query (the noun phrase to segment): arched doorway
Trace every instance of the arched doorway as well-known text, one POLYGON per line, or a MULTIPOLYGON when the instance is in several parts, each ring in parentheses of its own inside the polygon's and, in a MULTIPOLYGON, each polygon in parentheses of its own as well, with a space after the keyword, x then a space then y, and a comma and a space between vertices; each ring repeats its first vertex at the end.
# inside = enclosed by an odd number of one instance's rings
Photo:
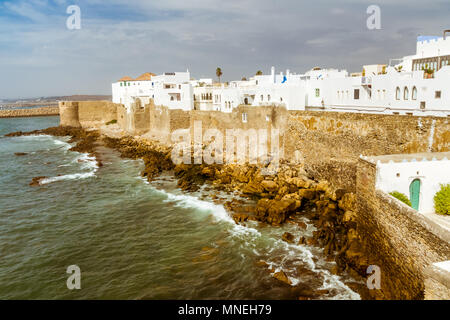
POLYGON ((245 98, 244 100, 244 104, 247 105, 248 105, 248 98, 245 98))
POLYGON ((416 179, 412 181, 410 185, 410 199, 412 207, 413 208, 416 210, 418 210, 419 206, 420 195, 420 191, 421 183, 419 179, 416 179))

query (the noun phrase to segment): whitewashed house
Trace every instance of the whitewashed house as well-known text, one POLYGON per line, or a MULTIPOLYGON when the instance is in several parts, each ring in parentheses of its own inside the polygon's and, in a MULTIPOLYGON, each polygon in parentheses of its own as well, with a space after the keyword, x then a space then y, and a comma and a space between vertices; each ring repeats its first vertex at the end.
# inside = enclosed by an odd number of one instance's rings
POLYGON ((263 106, 272 105, 285 107, 289 110, 311 110, 428 116, 450 116, 450 40, 444 31, 443 37, 421 37, 417 38, 416 54, 397 59, 391 59, 389 65, 381 64, 364 65, 361 72, 350 74, 345 70, 315 68, 301 75, 289 72, 276 74, 273 66, 269 75, 257 75, 245 81, 232 81, 226 84, 213 83, 212 79, 191 80, 189 72, 166 73, 162 75, 144 74, 136 79, 125 77, 112 85, 114 102, 124 104, 127 108, 139 98, 144 104, 153 99, 156 105, 164 105, 172 109, 232 112, 238 105, 263 106))
POLYGON ((428 153, 390 155, 371 157, 367 159, 377 165, 376 188, 387 193, 397 191, 406 195, 411 202, 413 208, 417 210, 421 213, 427 214, 435 212, 434 203, 434 196, 440 190, 441 186, 450 182, 450 152, 445 152, 441 153, 428 153))
POLYGON ((171 109, 193 110, 193 91, 190 82, 190 74, 188 70, 187 72, 181 72, 165 73, 161 75, 156 75, 147 73, 135 79, 129 77, 125 77, 112 84, 112 96, 113 102, 123 104, 129 111, 132 104, 139 99, 143 105, 149 103, 152 98, 154 101, 155 105, 164 105, 171 109))

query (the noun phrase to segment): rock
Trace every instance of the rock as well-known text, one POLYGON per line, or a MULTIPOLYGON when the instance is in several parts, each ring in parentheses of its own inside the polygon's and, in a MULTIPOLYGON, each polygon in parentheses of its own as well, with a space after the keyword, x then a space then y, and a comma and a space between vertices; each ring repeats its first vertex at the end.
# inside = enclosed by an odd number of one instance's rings
POLYGON ((286 179, 288 183, 293 185, 297 187, 298 188, 303 188, 307 189, 311 187, 313 183, 314 182, 310 180, 306 177, 293 177, 293 178, 286 179))
POLYGON ((294 241, 294 235, 293 235, 290 233, 289 232, 285 232, 282 236, 282 240, 289 243, 293 243, 294 241))
POLYGON ((352 193, 347 193, 342 196, 338 203, 339 207, 340 208, 346 211, 351 211, 355 209, 356 205, 356 195, 352 193))
POLYGON ((236 223, 243 222, 247 221, 249 216, 247 214, 239 213, 235 214, 232 215, 233 219, 236 223))
POLYGON ((298 245, 301 245, 306 244, 306 240, 305 237, 302 236, 299 240, 298 245))
POLYGON ((213 178, 215 174, 215 170, 211 167, 204 167, 202 170, 202 174, 209 177, 209 178, 213 178))
POLYGON ((306 244, 310 246, 316 246, 318 243, 316 239, 314 238, 310 238, 306 239, 306 244))
POLYGON ((336 265, 332 267, 330 271, 333 275, 338 275, 339 271, 339 269, 337 265, 336 265))
POLYGON ((15 156, 24 156, 28 154, 29 153, 17 152, 13 154, 17 155, 15 156))
POLYGON ((349 242, 352 242, 354 240, 358 240, 359 237, 357 231, 354 229, 349 229, 347 233, 347 237, 349 242))
POLYGON ((329 290, 325 289, 320 289, 322 290, 317 290, 315 291, 315 295, 320 296, 321 296, 329 294, 329 290))
POLYGON ((312 277, 316 277, 318 276, 317 273, 309 269, 304 266, 301 266, 297 267, 297 274, 301 275, 303 277, 307 276, 312 277))
POLYGON ((278 190, 279 187, 278 184, 273 181, 269 180, 265 180, 261 182, 262 187, 267 191, 270 193, 272 193, 278 190))
POLYGON ((301 229, 307 229, 307 224, 301 221, 300 221, 296 223, 301 229))
POLYGON ((354 212, 350 210, 346 210, 344 214, 342 220, 345 222, 354 222, 356 218, 356 216, 355 212, 354 212))
POLYGON ((289 188, 286 186, 282 186, 280 189, 279 187, 278 194, 280 197, 284 197, 285 195, 289 193, 289 188))
POLYGON ((268 268, 269 266, 270 265, 266 262, 262 260, 260 260, 256 262, 255 265, 259 267, 263 267, 268 268))
POLYGON ((40 186, 41 184, 40 182, 44 179, 48 178, 44 176, 39 176, 37 177, 32 178, 32 180, 29 185, 32 186, 40 186))
POLYGON ((275 273, 274 272, 273 277, 276 279, 289 285, 292 285, 291 281, 289 279, 283 271, 280 271, 275 273))
POLYGON ((243 188, 242 192, 245 194, 252 195, 259 195, 264 192, 264 188, 262 186, 259 182, 251 181, 243 188))
POLYGON ((271 223, 273 225, 281 225, 286 219, 289 213, 294 211, 296 208, 296 201, 294 200, 280 200, 282 201, 270 200, 272 201, 270 206, 267 211, 267 222, 271 223))
POLYGON ((313 200, 316 196, 316 190, 312 189, 300 189, 298 193, 301 198, 305 198, 309 200, 313 200))

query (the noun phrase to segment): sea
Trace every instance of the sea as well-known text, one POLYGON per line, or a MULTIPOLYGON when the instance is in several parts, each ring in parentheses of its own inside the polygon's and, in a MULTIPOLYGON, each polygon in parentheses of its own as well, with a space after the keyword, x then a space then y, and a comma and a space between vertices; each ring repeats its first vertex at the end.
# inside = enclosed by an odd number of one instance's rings
MULTIPOLYGON (((0 299, 297 299, 299 290, 322 290, 319 299, 360 299, 359 295, 347 285, 354 280, 345 275, 338 276, 331 272, 335 262, 327 260, 320 248, 295 244, 301 236, 311 236, 315 228, 305 217, 306 231, 293 223, 275 227, 253 222, 237 225, 221 203, 211 200, 209 187, 194 193, 185 193, 178 189, 172 174, 167 173, 150 183, 141 177, 143 161, 121 158, 116 151, 99 146, 103 166, 98 167, 95 159, 87 154, 70 151, 69 137, 56 137, 45 135, 5 137, 8 132, 36 130, 59 125, 59 117, 0 118, 0 299), (274 278, 273 274, 283 270, 292 285, 286 284, 274 278), (290 232, 296 236, 294 245, 280 239, 284 232, 290 232), (73 265, 79 272, 79 289, 73 287, 73 265), (29 186, 32 177, 45 176, 40 186, 29 186)), ((224 201, 240 196, 236 194, 219 193, 219 197, 224 201)))

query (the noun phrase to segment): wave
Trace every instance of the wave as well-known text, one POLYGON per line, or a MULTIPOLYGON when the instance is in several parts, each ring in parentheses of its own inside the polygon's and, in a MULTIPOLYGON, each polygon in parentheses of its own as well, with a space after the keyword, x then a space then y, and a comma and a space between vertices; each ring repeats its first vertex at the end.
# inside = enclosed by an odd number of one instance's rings
POLYGON ((98 164, 96 159, 95 156, 90 156, 90 155, 86 153, 82 153, 71 162, 74 163, 80 163, 81 165, 81 169, 85 169, 96 170, 98 169, 98 164))
MULTIPOLYGON (((335 295, 326 298, 329 299, 360 299, 359 295, 344 284, 339 276, 331 274, 328 270, 318 267, 314 261, 314 255, 311 248, 304 245, 290 244, 282 240, 274 238, 274 235, 262 235, 260 231, 247 225, 236 224, 223 206, 210 202, 202 200, 195 196, 182 194, 174 194, 151 186, 155 191, 166 196, 165 202, 170 202, 179 207, 190 208, 210 213, 214 217, 216 221, 226 222, 230 227, 228 230, 231 236, 242 240, 241 246, 251 250, 256 256, 265 257, 269 256, 271 257, 276 256, 282 261, 274 261, 278 259, 265 259, 269 269, 275 270, 274 272, 282 271, 287 275, 293 287, 301 282, 302 275, 297 275, 296 268, 301 265, 322 276, 324 280, 321 289, 333 289, 339 292, 335 295), (269 237, 269 243, 264 246, 258 243, 262 237, 269 237)), ((149 184, 147 180, 142 178, 145 183, 149 184)))
POLYGON ((89 178, 95 176, 95 172, 91 171, 92 172, 80 173, 70 174, 53 177, 42 179, 40 182, 41 185, 43 185, 59 181, 70 180, 76 180, 89 178))

